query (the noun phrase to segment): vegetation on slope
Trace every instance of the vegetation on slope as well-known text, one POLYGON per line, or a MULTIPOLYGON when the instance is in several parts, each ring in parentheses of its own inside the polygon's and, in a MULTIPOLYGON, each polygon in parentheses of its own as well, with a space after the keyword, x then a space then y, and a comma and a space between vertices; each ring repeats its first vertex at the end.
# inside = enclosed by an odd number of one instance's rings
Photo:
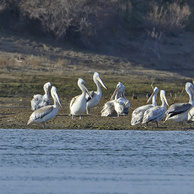
POLYGON ((54 37, 63 39, 66 38, 76 41, 87 47, 90 46, 94 46, 107 39, 120 36, 127 32, 125 35, 127 39, 130 35, 139 31, 153 39, 160 40, 162 36, 171 33, 177 33, 184 29, 188 25, 192 18, 188 18, 191 14, 190 6, 189 2, 181 0, 167 0, 163 1, 159 0, 154 1, 130 0, 111 0, 107 1, 101 0, 55 0, 57 1, 49 0, 4 0, 0 2, 1 10, 1 23, 10 17, 11 22, 17 22, 10 25, 17 30, 23 30, 26 26, 31 29, 28 30, 34 32, 35 30, 38 35, 41 31, 54 37))

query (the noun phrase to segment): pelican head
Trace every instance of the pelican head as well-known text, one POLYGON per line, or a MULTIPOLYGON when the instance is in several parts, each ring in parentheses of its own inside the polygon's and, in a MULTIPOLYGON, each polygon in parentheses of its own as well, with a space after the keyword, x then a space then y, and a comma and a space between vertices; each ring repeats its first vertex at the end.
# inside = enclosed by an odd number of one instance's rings
POLYGON ((189 90, 193 92, 194 90, 194 86, 191 82, 187 82, 185 85, 185 89, 188 93, 189 90))
POLYGON ((120 81, 117 85, 115 90, 112 96, 111 95, 111 100, 113 100, 113 99, 116 95, 117 94, 119 93, 120 95, 121 93, 124 98, 125 96, 124 97, 125 87, 120 81))
POLYGON ((152 97, 157 95, 159 90, 158 87, 155 87, 152 94, 151 95, 147 101, 147 103, 151 101, 150 100, 152 99, 152 97))
POLYGON ((97 72, 95 72, 93 76, 93 79, 96 84, 97 80, 106 90, 107 88, 103 82, 100 77, 100 74, 97 72))
POLYGON ((52 86, 51 90, 51 94, 53 98, 56 102, 57 103, 62 107, 60 100, 57 93, 57 88, 54 86, 52 86))
POLYGON ((185 90, 188 88, 193 87, 193 84, 191 82, 187 82, 185 85, 185 90))
POLYGON ((185 89, 188 94, 190 99, 189 102, 191 104, 193 104, 194 100, 193 98, 194 96, 194 86, 191 82, 187 82, 185 85, 185 89))
POLYGON ((163 99, 167 106, 169 106, 166 96, 166 92, 163 90, 160 91, 160 95, 161 101, 163 99))
POLYGON ((92 97, 85 84, 85 81, 81 78, 79 78, 77 83, 80 89, 84 92, 86 92, 92 99, 92 97))
POLYGON ((51 84, 52 83, 48 82, 44 84, 43 88, 45 92, 47 92, 51 86, 51 84))

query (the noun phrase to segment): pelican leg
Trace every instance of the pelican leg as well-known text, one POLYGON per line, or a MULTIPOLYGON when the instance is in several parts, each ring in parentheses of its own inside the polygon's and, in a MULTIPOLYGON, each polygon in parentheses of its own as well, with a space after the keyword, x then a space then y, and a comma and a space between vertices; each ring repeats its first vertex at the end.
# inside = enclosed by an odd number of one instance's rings
POLYGON ((80 121, 81 119, 81 114, 79 117, 80 121))
POLYGON ((158 127, 158 122, 156 120, 156 126, 158 129, 159 125, 158 127))
POLYGON ((90 114, 90 109, 88 108, 86 108, 86 113, 89 114, 90 114))
POLYGON ((45 129, 46 127, 46 125, 44 121, 43 126, 45 129))

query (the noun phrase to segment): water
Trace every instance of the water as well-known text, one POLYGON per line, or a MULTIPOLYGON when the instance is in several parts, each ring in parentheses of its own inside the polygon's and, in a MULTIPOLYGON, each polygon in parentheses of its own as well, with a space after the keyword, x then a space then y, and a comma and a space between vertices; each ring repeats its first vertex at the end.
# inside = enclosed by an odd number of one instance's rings
POLYGON ((83 130, 19 130, 15 130, 0 129, 0 193, 5 194, 9 193, 20 194, 37 193, 41 194, 48 193, 66 193, 101 194, 114 193, 122 194, 126 193, 173 194, 194 194, 194 131, 115 131, 83 130))

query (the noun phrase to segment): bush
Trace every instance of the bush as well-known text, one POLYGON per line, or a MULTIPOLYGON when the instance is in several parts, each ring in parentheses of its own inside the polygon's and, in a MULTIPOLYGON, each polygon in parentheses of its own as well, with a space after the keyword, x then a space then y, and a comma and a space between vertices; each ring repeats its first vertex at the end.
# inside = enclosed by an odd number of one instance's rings
POLYGON ((106 31, 105 27, 109 20, 113 19, 116 9, 116 1, 92 0, 48 0, 3 0, 2 4, 10 10, 14 10, 18 12, 20 17, 24 19, 39 21, 44 31, 49 33, 58 38, 64 38, 64 37, 75 40, 80 41, 85 44, 89 44, 91 37, 97 36, 101 33, 106 31))
MULTIPOLYGON (((35 29, 34 31, 42 30, 48 34, 60 39, 66 38, 81 43, 85 46, 91 45, 101 41, 102 42, 107 39, 114 36, 118 33, 120 37, 127 32, 132 32, 134 29, 136 33, 144 28, 149 36, 155 39, 160 39, 164 33, 174 32, 173 33, 181 31, 188 24, 190 13, 189 6, 185 3, 181 3, 183 0, 155 0, 149 4, 142 0, 0 0, 0 6, 7 10, 20 20, 20 22, 30 24, 25 27, 20 25, 21 28, 31 30, 35 29)), ((14 22, 12 17, 10 17, 14 25, 19 22, 14 22)), ((0 18, 0 21, 8 21, 0 18)))
POLYGON ((154 30, 152 29, 155 29, 156 32, 161 33, 170 33, 168 32, 176 33, 181 31, 187 26, 189 19, 189 17, 191 13, 188 5, 186 4, 182 5, 179 1, 176 1, 172 3, 167 3, 163 5, 153 4, 150 5, 150 10, 145 18, 146 26, 146 27, 149 32, 154 30))

